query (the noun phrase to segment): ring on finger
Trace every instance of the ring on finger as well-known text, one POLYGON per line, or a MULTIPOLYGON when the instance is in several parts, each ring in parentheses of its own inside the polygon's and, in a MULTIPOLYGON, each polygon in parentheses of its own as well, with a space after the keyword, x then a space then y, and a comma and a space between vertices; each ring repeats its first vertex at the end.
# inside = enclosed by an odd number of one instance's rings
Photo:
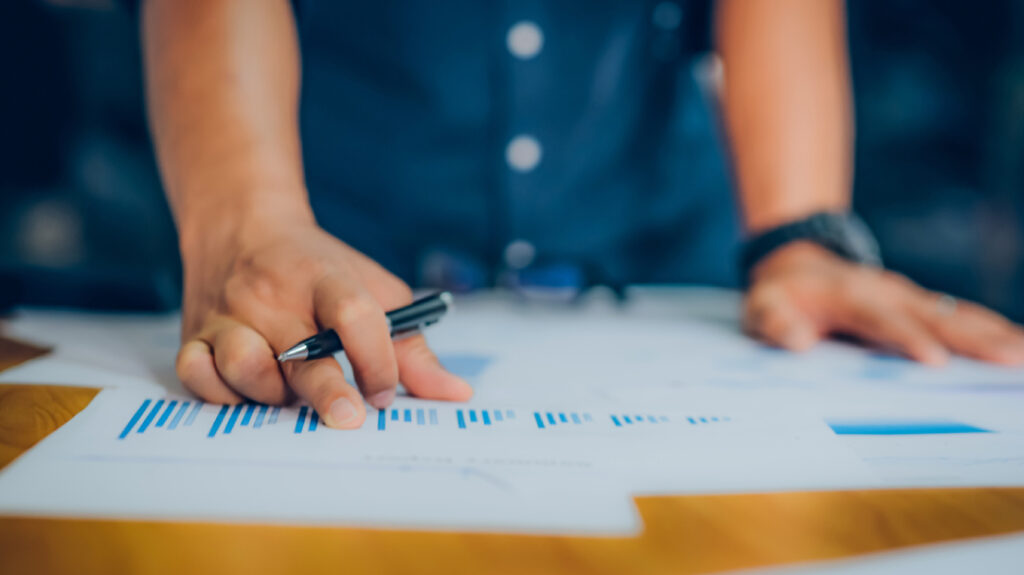
POLYGON ((942 294, 937 300, 935 306, 936 314, 942 317, 948 317, 953 315, 957 311, 958 305, 958 300, 954 297, 948 294, 942 294))

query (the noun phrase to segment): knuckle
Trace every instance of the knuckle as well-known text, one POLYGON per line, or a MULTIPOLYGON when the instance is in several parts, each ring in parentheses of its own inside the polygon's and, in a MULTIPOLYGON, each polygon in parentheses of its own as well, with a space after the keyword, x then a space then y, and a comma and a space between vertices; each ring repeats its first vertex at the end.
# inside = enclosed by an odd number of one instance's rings
POLYGON ((383 312, 379 306, 373 300, 366 296, 355 296, 347 299, 340 304, 337 314, 337 322, 341 326, 361 324, 377 316, 382 316, 383 312))
POLYGON ((258 380, 267 372, 269 358, 266 353, 253 343, 248 335, 243 334, 239 331, 230 331, 221 344, 214 352, 215 357, 219 358, 217 365, 224 379, 232 383, 241 383, 258 380))

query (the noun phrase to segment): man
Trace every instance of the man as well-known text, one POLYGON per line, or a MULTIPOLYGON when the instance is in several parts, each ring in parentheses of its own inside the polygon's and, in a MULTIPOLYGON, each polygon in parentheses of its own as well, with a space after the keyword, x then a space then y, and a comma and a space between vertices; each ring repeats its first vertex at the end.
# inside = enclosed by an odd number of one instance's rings
MULTIPOLYGON (((187 388, 210 402, 285 402, 296 394, 311 403, 330 427, 357 428, 366 416, 362 401, 333 359, 278 365, 274 355, 322 328, 334 328, 344 342, 360 392, 376 408, 391 404, 398 381, 419 397, 465 401, 472 393, 468 385, 442 368, 421 337, 392 343, 383 312, 411 300, 406 280, 477 270, 485 278, 554 261, 596 270, 601 282, 727 281, 733 218, 715 145, 715 124, 690 74, 685 44, 690 4, 600 1, 527 2, 498 6, 478 1, 357 3, 273 0, 148 0, 143 3, 143 30, 152 128, 167 193, 177 221, 185 270, 183 343, 176 364, 187 388)), ((849 216, 851 180, 851 102, 841 0, 722 0, 714 6, 717 47, 724 69, 721 99, 747 237, 745 329, 776 346, 803 351, 831 333, 851 334, 930 364, 942 364, 951 352, 1004 363, 1024 363, 1024 332, 992 312, 923 290, 901 277, 863 264, 873 258, 862 231, 849 216)))

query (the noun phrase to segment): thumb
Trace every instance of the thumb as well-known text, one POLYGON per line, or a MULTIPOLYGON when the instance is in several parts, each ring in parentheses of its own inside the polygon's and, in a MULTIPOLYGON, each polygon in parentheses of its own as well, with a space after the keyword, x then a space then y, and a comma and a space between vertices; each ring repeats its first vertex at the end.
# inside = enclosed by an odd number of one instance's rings
POLYGON ((811 348, 821 340, 822 334, 812 316, 802 309, 797 303, 795 297, 785 290, 774 286, 755 287, 749 292, 745 301, 744 318, 744 328, 747 333, 770 344, 794 351, 804 351, 811 348))

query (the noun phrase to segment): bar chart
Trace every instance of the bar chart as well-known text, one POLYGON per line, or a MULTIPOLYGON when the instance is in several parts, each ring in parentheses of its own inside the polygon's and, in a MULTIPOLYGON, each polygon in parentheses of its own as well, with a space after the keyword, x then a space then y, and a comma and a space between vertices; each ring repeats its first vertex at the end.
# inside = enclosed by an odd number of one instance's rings
MULTIPOLYGON (((687 415, 622 411, 610 414, 607 409, 587 410, 492 408, 472 408, 456 404, 423 403, 409 399, 397 402, 393 407, 369 412, 361 429, 365 431, 410 433, 429 433, 433 430, 443 430, 461 433, 484 432, 488 430, 566 432, 574 430, 617 433, 632 430, 662 428, 669 426, 680 428, 700 428, 725 424, 733 420, 728 415, 687 415)), ((127 417, 117 436, 120 440, 169 432, 195 430, 210 439, 275 429, 275 433, 289 435, 308 435, 325 430, 318 413, 310 406, 282 407, 249 402, 231 405, 215 405, 192 399, 178 398, 145 398, 127 417)))

